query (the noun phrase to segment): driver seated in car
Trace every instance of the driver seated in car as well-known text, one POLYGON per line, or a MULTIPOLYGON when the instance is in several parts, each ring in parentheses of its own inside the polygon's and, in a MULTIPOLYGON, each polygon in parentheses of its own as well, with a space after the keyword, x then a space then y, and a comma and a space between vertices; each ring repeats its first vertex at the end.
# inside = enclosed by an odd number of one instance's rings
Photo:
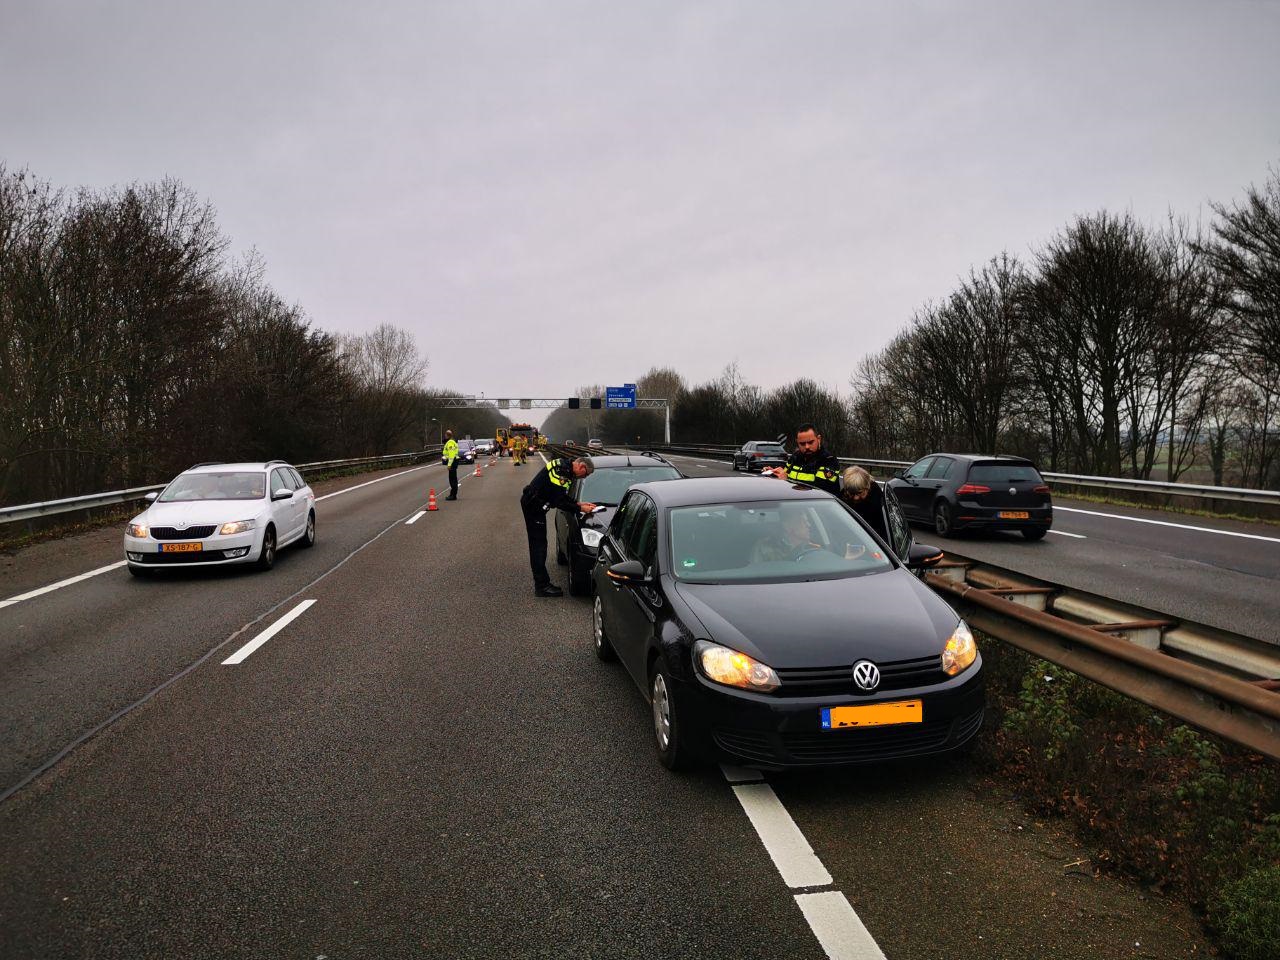
POLYGON ((751 554, 752 562, 784 561, 794 561, 811 552, 825 549, 822 545, 814 542, 808 518, 801 511, 791 510, 783 512, 781 517, 782 531, 780 535, 771 535, 763 537, 753 546, 751 554))

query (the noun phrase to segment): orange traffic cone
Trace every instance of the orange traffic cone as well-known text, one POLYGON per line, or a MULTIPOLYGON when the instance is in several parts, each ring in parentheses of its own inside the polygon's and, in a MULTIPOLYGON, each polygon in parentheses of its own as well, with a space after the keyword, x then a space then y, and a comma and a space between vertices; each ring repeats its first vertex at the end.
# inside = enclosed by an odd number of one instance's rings
POLYGON ((474 475, 476 477, 483 477, 482 468, 482 464, 477 460, 474 475))
POLYGON ((427 507, 427 511, 437 511, 438 507, 436 495, 434 488, 429 489, 429 497, 427 507))

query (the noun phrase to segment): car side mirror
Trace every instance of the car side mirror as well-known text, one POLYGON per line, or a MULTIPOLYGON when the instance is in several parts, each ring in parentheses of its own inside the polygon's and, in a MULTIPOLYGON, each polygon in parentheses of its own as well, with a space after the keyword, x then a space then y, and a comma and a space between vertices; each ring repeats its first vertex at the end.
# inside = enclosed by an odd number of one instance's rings
POLYGON ((635 560, 627 560, 610 565, 606 570, 606 576, 617 584, 642 584, 650 582, 643 564, 635 560))
POLYGON ((906 566, 910 569, 919 570, 935 566, 944 558, 944 552, 939 548, 930 544, 912 543, 906 561, 906 566))
POLYGON ((289 499, 293 496, 294 491, 290 490, 281 490, 273 493, 271 498, 273 501, 289 499))
POLYGON ((154 502, 158 496, 158 492, 153 491, 145 494, 144 499, 149 502, 154 502))

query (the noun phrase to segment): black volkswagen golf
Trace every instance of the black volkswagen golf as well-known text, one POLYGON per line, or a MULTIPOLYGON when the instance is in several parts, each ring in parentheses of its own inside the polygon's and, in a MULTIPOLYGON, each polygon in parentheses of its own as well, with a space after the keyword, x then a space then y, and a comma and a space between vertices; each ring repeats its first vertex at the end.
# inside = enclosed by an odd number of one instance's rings
MULTIPOLYGON (((980 729, 984 708, 981 659, 968 626, 839 500, 819 491, 769 478, 696 478, 674 483, 646 483, 630 488, 603 539, 595 569, 594 638, 598 657, 620 660, 652 705, 653 731, 660 760, 675 770, 715 753, 742 765, 769 768, 846 764, 945 752, 963 746, 980 729)), ((937 551, 918 547, 919 561, 937 551)))

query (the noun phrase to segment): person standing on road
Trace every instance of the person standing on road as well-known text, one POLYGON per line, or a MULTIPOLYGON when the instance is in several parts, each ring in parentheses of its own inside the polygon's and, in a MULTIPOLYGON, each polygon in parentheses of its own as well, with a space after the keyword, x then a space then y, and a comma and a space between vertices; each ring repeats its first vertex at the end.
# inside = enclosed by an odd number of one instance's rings
POLYGON ((865 469, 859 466, 852 466, 843 471, 840 498, 850 507, 887 543, 891 543, 886 522, 884 496, 879 486, 865 469))
POLYGON ((808 485, 835 495, 839 493, 840 464, 837 457, 826 450, 822 443, 822 437, 813 423, 803 423, 796 430, 796 449, 790 456, 786 467, 775 467, 772 472, 778 478, 808 485))
POLYGON ((530 563, 534 582, 534 595, 540 597, 560 597, 564 591, 551 583, 545 564, 547 547, 547 511, 551 508, 586 513, 594 510, 595 505, 588 502, 576 502, 569 497, 568 491, 573 480, 589 476, 595 469, 589 458, 579 458, 570 462, 567 458, 557 458, 548 462, 545 470, 539 471, 524 489, 520 501, 528 539, 530 563))
POLYGON ((459 447, 454 438, 451 430, 446 430, 445 435, 447 439, 443 447, 442 454, 444 462, 447 467, 450 487, 450 493, 444 500, 457 500, 459 485, 457 470, 457 464, 459 456, 459 447))

